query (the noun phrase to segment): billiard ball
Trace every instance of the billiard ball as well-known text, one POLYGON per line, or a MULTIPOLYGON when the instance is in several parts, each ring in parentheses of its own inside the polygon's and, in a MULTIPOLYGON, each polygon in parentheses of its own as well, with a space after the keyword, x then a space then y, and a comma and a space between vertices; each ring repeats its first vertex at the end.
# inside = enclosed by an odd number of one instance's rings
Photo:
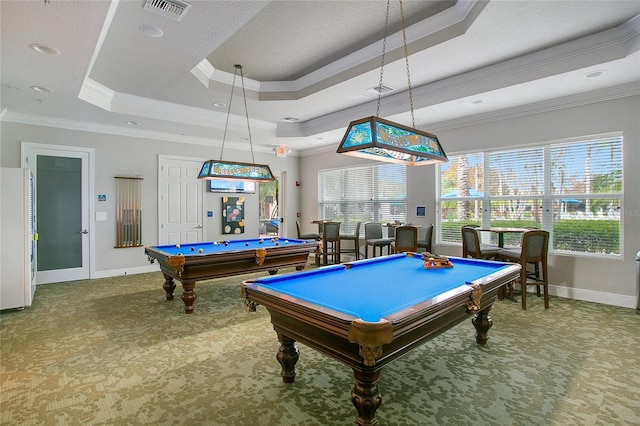
POLYGON ((201 247, 198 251, 199 253, 203 253, 203 249, 201 247))
POLYGON ((261 238, 259 241, 260 244, 263 244, 264 243, 264 239, 261 238))
POLYGON ((192 246, 190 249, 191 251, 195 251, 195 247, 192 246))
POLYGON ((249 244, 248 242, 247 242, 245 242, 245 246, 247 246, 248 248, 249 244))
POLYGON ((181 247, 180 244, 176 244, 176 248, 180 249, 179 248, 181 247))
POLYGON ((290 242, 287 240, 285 240, 284 243, 287 244, 290 242))
POLYGON ((276 241, 275 244, 277 247, 279 244, 279 242, 276 241))
POLYGON ((220 244, 216 241, 212 243, 216 246, 220 244))
POLYGON ((226 246, 230 245, 229 244, 228 240, 227 242, 226 240, 224 244, 226 245, 224 246, 226 246))

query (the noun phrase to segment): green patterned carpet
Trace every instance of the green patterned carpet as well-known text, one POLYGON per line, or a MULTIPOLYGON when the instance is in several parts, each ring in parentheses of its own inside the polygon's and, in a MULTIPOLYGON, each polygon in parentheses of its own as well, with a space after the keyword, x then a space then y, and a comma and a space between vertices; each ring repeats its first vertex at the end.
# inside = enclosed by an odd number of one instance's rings
MULTIPOLYGON (((0 425, 354 425, 356 412, 349 399, 353 380, 351 369, 302 345, 295 384, 285 385, 275 355, 278 343, 265 308, 249 314, 240 303, 239 281, 257 274, 198 283, 195 314, 185 315, 180 297, 166 302, 160 272, 130 276, 38 286, 33 306, 22 311, 4 311, 0 314, 1 372, 0 425)), ((491 312, 494 322, 486 347, 476 346, 471 322, 464 322, 383 369, 379 383, 384 401, 376 414, 380 425, 640 425, 640 316, 633 310, 551 297, 551 310, 544 311, 541 298, 530 296, 527 311, 521 311, 519 302, 498 301, 491 312)))

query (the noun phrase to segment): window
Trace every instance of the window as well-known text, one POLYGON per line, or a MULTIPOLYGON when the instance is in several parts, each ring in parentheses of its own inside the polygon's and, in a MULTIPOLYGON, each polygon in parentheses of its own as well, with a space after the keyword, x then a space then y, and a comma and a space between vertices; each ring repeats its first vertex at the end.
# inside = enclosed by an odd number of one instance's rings
POLYGON ((353 232, 357 221, 386 223, 393 220, 406 221, 407 210, 406 195, 406 166, 394 164, 377 164, 374 165, 319 171, 318 175, 319 219, 334 220, 342 223, 342 232, 346 233, 353 232))
MULTIPOLYGON (((550 251, 557 253, 573 253, 612 256, 620 256, 622 228, 620 211, 623 197, 622 136, 602 138, 550 144, 528 148, 451 156, 449 162, 438 166, 439 242, 461 243, 460 227, 465 224, 488 226, 534 227, 550 231, 550 251)), ((506 234, 505 245, 519 244, 518 234, 506 234)))

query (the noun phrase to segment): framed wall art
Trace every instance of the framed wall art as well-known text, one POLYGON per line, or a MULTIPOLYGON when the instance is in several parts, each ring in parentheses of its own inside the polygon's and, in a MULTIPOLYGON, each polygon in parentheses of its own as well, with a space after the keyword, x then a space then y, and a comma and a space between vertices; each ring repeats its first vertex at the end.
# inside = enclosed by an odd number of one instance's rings
POLYGON ((240 234, 244 233, 245 220, 244 217, 244 207, 245 197, 222 197, 222 234, 240 234))

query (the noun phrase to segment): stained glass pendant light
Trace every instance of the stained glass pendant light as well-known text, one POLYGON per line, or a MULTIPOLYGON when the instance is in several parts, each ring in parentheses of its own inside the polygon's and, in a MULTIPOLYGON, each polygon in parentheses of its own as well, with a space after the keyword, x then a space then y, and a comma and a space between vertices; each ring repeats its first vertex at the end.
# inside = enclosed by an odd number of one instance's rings
POLYGON ((215 179, 228 180, 237 180, 258 182, 263 181, 272 181, 275 179, 269 166, 255 163, 249 120, 244 80, 241 65, 235 65, 235 68, 230 97, 220 156, 220 160, 209 160, 204 163, 197 178, 209 180, 215 179), (240 75, 245 109, 252 159, 252 163, 244 162, 223 161, 223 156, 224 148, 228 126, 231 106, 236 77, 239 72, 240 75))
MULTIPOLYGON (((381 95, 382 90, 378 90, 378 95, 376 116, 368 117, 351 122, 337 150, 338 153, 387 162, 403 164, 409 166, 429 165, 449 161, 436 135, 416 129, 412 96, 402 0, 399 0, 405 61, 406 65, 412 127, 405 126, 391 121, 379 118, 381 95)), ((379 88, 383 88, 383 71, 390 3, 388 0, 387 7, 380 74, 379 88)))

